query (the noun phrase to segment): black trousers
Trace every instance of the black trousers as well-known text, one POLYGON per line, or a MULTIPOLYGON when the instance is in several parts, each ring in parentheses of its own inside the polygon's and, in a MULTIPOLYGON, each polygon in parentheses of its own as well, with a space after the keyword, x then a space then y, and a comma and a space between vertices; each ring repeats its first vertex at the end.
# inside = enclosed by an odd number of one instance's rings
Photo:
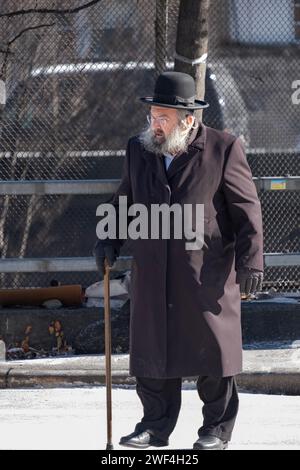
MULTIPOLYGON (((138 395, 142 403, 144 415, 142 419, 136 426, 135 431, 142 432, 147 430, 157 437, 166 441, 174 429, 178 418, 181 406, 181 388, 182 378, 162 379, 145 378, 136 377, 137 384, 136 389, 138 395)), ((235 377, 216 378, 216 377, 200 376, 197 381, 197 388, 198 394, 203 403, 202 411, 203 417, 203 424, 198 430, 198 435, 212 435, 227 441, 231 439, 232 432, 238 411, 239 401, 235 377)), ((195 418, 197 415, 197 410, 195 410, 195 418)))

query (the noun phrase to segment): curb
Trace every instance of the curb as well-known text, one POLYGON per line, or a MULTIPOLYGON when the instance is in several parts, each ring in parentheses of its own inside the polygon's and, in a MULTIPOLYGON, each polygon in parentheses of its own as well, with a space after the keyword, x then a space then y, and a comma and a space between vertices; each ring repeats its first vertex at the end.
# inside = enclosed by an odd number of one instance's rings
POLYGON ((282 371, 284 372, 273 372, 269 373, 257 372, 240 374, 237 378, 238 387, 245 391, 253 392, 265 394, 300 395, 300 371, 292 373, 282 371))
MULTIPOLYGON (((57 371, 51 371, 37 370, 31 373, 27 370, 18 370, 10 369, 6 374, 0 373, 0 389, 37 388, 58 388, 69 387, 98 386, 105 385, 105 376, 104 371, 97 370, 57 371)), ((300 372, 296 373, 284 372, 250 372, 237 375, 237 383, 240 390, 258 393, 271 394, 300 395, 300 372)), ((112 374, 112 381, 113 385, 135 385, 135 378, 130 376, 126 372, 114 370, 112 374)), ((189 377, 184 379, 185 382, 195 383, 198 377, 189 377)))
MULTIPOLYGON (((105 385, 105 356, 101 355, 59 357, 53 358, 17 361, 0 362, 0 389, 26 388, 48 388, 94 386, 105 385)), ((236 377, 240 390, 268 394, 300 395, 300 348, 287 348, 285 349, 265 349, 247 350, 243 352, 244 358, 244 371, 236 377)), ((112 355, 112 384, 117 385, 135 385, 135 377, 129 376, 129 355, 112 355)), ((193 383, 198 377, 186 377, 183 381, 193 383)))

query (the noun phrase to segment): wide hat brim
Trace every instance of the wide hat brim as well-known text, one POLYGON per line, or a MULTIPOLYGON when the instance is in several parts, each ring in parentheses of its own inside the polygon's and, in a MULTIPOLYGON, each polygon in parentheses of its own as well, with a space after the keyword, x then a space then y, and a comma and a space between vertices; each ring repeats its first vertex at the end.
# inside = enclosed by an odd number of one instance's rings
POLYGON ((143 97, 139 99, 143 102, 143 103, 155 106, 170 108, 175 108, 179 109, 190 110, 203 109, 209 107, 208 103, 204 101, 195 99, 193 104, 189 104, 185 105, 180 103, 176 104, 170 104, 155 100, 155 98, 153 97, 143 97))

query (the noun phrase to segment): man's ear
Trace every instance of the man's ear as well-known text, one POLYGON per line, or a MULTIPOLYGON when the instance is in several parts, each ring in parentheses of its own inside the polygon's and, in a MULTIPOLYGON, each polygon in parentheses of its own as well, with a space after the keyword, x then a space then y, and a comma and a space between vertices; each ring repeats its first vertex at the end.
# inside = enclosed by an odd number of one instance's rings
POLYGON ((186 117, 188 125, 194 125, 195 121, 195 117, 191 115, 189 115, 186 117))

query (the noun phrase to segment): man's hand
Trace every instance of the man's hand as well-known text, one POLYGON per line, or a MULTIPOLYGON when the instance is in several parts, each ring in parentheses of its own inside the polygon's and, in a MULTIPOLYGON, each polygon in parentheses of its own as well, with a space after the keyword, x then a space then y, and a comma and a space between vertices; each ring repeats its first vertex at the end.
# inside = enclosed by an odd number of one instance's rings
POLYGON ((248 295, 251 293, 255 294, 258 290, 258 292, 262 290, 263 272, 261 271, 249 268, 240 268, 237 272, 236 282, 240 284, 240 292, 243 294, 248 295))
POLYGON ((105 268, 104 263, 105 257, 108 264, 111 268, 119 255, 119 249, 109 240, 103 240, 99 239, 96 243, 93 250, 93 254, 95 258, 97 266, 99 273, 104 274, 105 268))

